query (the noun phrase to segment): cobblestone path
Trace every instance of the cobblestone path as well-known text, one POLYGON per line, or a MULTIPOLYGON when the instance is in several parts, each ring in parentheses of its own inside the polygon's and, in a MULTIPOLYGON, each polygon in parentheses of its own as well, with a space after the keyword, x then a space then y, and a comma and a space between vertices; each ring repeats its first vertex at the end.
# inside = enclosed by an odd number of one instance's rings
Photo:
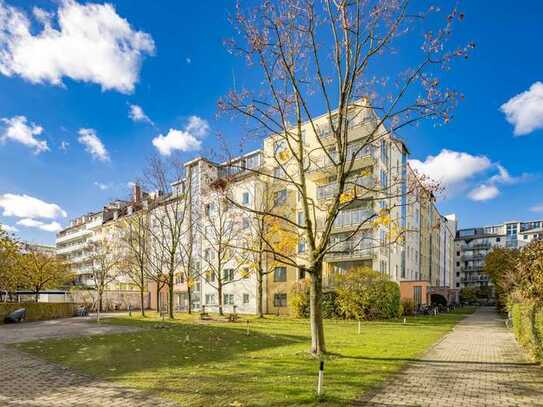
POLYGON ((543 368, 528 361, 524 356, 511 331, 505 327, 504 322, 492 308, 479 308, 476 312, 459 323, 452 332, 417 361, 410 362, 408 366, 378 389, 365 395, 362 399, 355 402, 355 406, 381 407, 398 406, 466 407, 489 406, 543 406, 543 368))

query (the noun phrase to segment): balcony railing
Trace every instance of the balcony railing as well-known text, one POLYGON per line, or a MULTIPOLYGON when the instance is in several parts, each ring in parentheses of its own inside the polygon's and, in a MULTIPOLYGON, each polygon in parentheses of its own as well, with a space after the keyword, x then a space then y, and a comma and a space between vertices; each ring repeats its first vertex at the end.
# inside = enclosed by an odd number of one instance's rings
MULTIPOLYGON (((338 184, 335 182, 323 185, 317 187, 317 199, 322 200, 334 198, 338 193, 338 184)), ((347 185, 345 187, 345 191, 358 187, 371 188, 374 184, 374 178, 369 176, 360 177, 347 181, 347 185)))
POLYGON ((355 208, 357 209, 344 210, 340 211, 337 216, 334 222, 333 227, 336 229, 353 227, 354 226, 358 226, 364 223, 364 222, 369 223, 371 222, 365 222, 370 218, 375 214, 374 210, 369 208, 355 208))
MULTIPOLYGON (((358 160, 367 157, 374 157, 374 150, 373 146, 369 145, 362 148, 361 144, 357 143, 348 146, 347 149, 346 160, 348 164, 352 159, 358 160)), ((338 157, 336 152, 330 152, 329 154, 332 159, 332 161, 328 156, 323 154, 316 158, 312 158, 310 167, 308 171, 309 172, 317 171, 329 168, 335 166, 334 162, 337 162, 338 157)))
POLYGON ((330 252, 326 255, 326 259, 331 259, 349 257, 357 258, 362 257, 372 257, 374 253, 374 249, 371 245, 367 244, 360 244, 360 242, 354 241, 346 241, 336 244, 332 244, 330 252))

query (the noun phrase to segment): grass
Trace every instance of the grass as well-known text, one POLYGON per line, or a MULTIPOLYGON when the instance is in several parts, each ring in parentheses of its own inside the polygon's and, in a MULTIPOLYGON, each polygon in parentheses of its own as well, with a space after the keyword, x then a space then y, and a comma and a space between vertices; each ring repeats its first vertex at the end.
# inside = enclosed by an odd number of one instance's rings
POLYGON ((446 333, 461 319, 474 310, 466 308, 449 314, 408 318, 406 325, 399 321, 363 322, 360 336, 355 321, 325 321, 325 332, 329 354, 325 358, 324 396, 318 401, 315 392, 319 361, 308 354, 309 342, 308 321, 274 317, 261 320, 250 317, 238 323, 216 322, 200 322, 197 317, 184 314, 176 315, 177 320, 161 322, 155 314, 142 318, 112 318, 103 323, 141 326, 144 330, 131 333, 32 342, 16 345, 19 349, 103 379, 159 393, 164 397, 178 401, 182 406, 257 406, 316 405, 329 406, 348 405, 363 393, 397 371, 407 362, 414 359, 446 333), (250 334, 246 334, 246 320, 249 320, 250 334))

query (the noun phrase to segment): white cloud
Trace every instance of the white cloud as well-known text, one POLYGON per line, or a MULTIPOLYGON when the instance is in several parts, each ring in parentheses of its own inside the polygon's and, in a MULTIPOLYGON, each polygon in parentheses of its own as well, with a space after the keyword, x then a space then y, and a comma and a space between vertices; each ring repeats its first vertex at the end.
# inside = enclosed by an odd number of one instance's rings
MULTIPOLYGON (((27 118, 24 116, 15 116, 11 118, 2 118, 1 122, 5 123, 5 128, 0 136, 0 140, 4 142, 9 140, 17 142, 29 147, 33 148, 36 154, 49 150, 46 140, 38 140, 35 136, 42 134, 43 128, 33 123, 27 123, 27 118)), ((0 33, 0 39, 1 37, 1 31, 0 33)))
POLYGON ((187 64, 191 64, 192 61, 190 57, 188 57, 185 59, 187 64))
POLYGON ((32 14, 43 27, 40 33, 33 34, 32 22, 23 11, 0 1, 0 73, 9 76, 18 75, 33 83, 50 83, 54 85, 62 85, 63 76, 78 81, 97 83, 105 90, 113 89, 125 93, 131 93, 138 79, 143 56, 154 52, 154 43, 150 34, 133 30, 127 20, 119 16, 112 4, 80 4, 73 0, 62 0, 58 9, 55 20, 53 14, 35 7, 32 14))
POLYGON ((44 222, 29 218, 25 218, 18 221, 17 224, 23 226, 31 228, 37 228, 44 231, 51 232, 57 232, 62 229, 61 225, 58 222, 54 221, 50 223, 44 223, 44 222))
POLYGON ((102 142, 96 134, 96 131, 93 129, 87 129, 83 128, 79 130, 79 136, 78 140, 81 144, 85 145, 85 150, 92 155, 93 158, 103 161, 109 161, 109 155, 107 150, 102 142))
POLYGON ((2 224, 0 224, 0 229, 4 230, 5 232, 12 233, 18 232, 18 229, 16 227, 8 225, 2 224))
POLYGON ((94 185, 101 190, 105 190, 109 189, 110 186, 107 184, 106 184, 99 182, 94 182, 94 185))
POLYGON ((478 201, 483 201, 490 200, 496 198, 499 194, 499 189, 495 185, 491 184, 482 184, 471 190, 468 196, 471 200, 478 201))
POLYGON ((506 120, 514 126, 514 135, 526 135, 537 129, 543 129, 543 83, 538 81, 532 84, 529 89, 513 97, 501 106, 500 109, 506 116, 506 120))
POLYGON ((0 206, 3 210, 3 216, 13 216, 23 218, 45 218, 52 219, 58 217, 67 217, 67 213, 61 207, 56 204, 46 202, 34 197, 25 194, 21 195, 7 193, 0 196, 0 206))
POLYGON ((66 141, 62 141, 60 145, 60 150, 64 151, 65 152, 67 151, 70 143, 66 141))
POLYGON ((540 213, 538 212, 543 212, 543 203, 542 203, 538 205, 536 205, 530 208, 531 211, 533 212, 540 213))
POLYGON ((194 116, 190 116, 184 130, 170 129, 165 136, 161 134, 156 137, 152 140, 153 145, 157 148, 161 155, 170 156, 173 150, 188 151, 192 151, 199 150, 201 147, 202 139, 206 137, 209 133, 210 129, 208 122, 200 117, 194 116))
POLYGON ((413 169, 435 181, 439 182, 442 187, 449 188, 461 184, 476 175, 486 170, 492 166, 491 160, 484 155, 476 156, 463 152, 458 152, 444 149, 436 156, 428 156, 425 161, 415 160, 408 160, 413 169))
POLYGON ((130 107, 129 116, 133 121, 138 122, 144 122, 148 123, 152 125, 153 124, 152 120, 148 117, 140 106, 132 104, 130 107))

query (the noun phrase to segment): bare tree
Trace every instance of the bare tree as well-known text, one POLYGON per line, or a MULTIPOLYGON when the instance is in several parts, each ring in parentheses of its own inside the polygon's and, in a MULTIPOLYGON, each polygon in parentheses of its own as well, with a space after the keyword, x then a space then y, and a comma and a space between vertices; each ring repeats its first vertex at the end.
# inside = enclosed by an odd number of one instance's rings
POLYGON ((144 294, 147 284, 147 270, 149 267, 149 247, 150 243, 149 220, 149 213, 145 207, 138 210, 134 213, 123 218, 122 227, 122 240, 126 248, 126 257, 125 259, 126 273, 130 280, 137 286, 140 293, 141 316, 145 317, 145 309, 144 294))
POLYGON ((183 235, 184 241, 180 248, 181 274, 186 284, 187 289, 188 313, 192 314, 192 298, 194 282, 200 277, 200 269, 198 260, 196 240, 198 229, 199 220, 201 219, 201 212, 199 206, 195 202, 192 191, 193 173, 189 166, 184 182, 185 198, 187 205, 187 209, 185 214, 183 235))
POLYGON ((174 289, 175 277, 181 266, 183 236, 187 214, 190 212, 183 185, 183 167, 181 163, 173 160, 166 162, 155 156, 150 161, 145 176, 147 182, 154 190, 159 191, 159 200, 156 206, 150 213, 150 232, 153 243, 160 247, 154 250, 161 254, 157 257, 164 261, 164 270, 167 277, 169 318, 174 319, 174 289))
POLYGON ((106 289, 120 276, 126 255, 115 232, 109 233, 102 231, 101 235, 96 239, 88 242, 86 250, 89 254, 89 259, 91 272, 94 285, 97 295, 97 321, 100 322, 101 314, 103 307, 103 300, 106 289))
POLYGON ((241 270, 247 267, 247 259, 244 255, 244 251, 238 249, 242 243, 241 229, 242 225, 242 212, 230 204, 231 197, 227 199, 227 195, 231 192, 228 185, 219 180, 211 185, 212 190, 204 203, 204 220, 199 231, 204 247, 202 258, 202 273, 206 282, 217 290, 219 310, 219 315, 224 315, 224 287, 249 276, 246 272, 242 274, 241 270))
MULTIPOLYGON (((284 185, 299 196, 302 215, 301 222, 281 210, 266 211, 267 216, 274 217, 300 231, 307 247, 304 264, 300 265, 278 253, 273 254, 287 264, 302 268, 311 276, 310 313, 312 354, 326 353, 321 308, 324 257, 342 241, 329 242, 334 223, 341 212, 368 199, 371 208, 375 199, 394 205, 400 196, 408 193, 399 184, 383 178, 377 185, 366 184, 363 177, 352 177, 359 159, 375 153, 383 141, 392 137, 400 128, 431 118, 446 123, 449 119, 458 95, 453 91, 444 89, 438 74, 455 58, 465 58, 472 46, 448 47, 454 23, 462 19, 464 15, 454 10, 443 17, 443 27, 432 27, 443 15, 436 6, 420 12, 409 0, 282 0, 277 2, 263 2, 251 8, 238 7, 233 20, 237 37, 227 42, 229 49, 245 58, 261 74, 263 86, 254 92, 246 89, 232 91, 218 103, 220 110, 240 115, 253 123, 252 135, 269 140, 274 145, 265 149, 266 161, 276 168, 260 171, 259 175, 284 185), (311 182, 308 173, 325 170, 334 182, 334 195, 324 204, 316 203, 309 191, 311 182), (352 142, 354 132, 363 132, 364 136, 352 142), (406 65, 405 60, 416 61, 414 65, 406 65)), ((380 216, 382 224, 389 222, 391 205, 378 213, 370 214, 360 221, 360 227, 345 236, 344 243, 356 237, 365 224, 380 216)))

